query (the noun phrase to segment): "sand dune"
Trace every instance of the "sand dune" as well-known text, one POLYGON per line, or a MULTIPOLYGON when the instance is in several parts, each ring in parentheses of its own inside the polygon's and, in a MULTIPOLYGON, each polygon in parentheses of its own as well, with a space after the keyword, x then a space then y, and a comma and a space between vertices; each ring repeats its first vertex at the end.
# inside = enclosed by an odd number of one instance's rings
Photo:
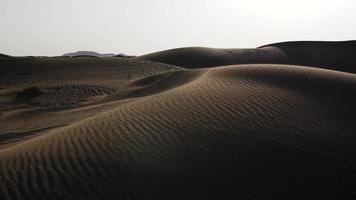
POLYGON ((288 42, 272 44, 253 49, 219 49, 195 47, 175 49, 158 52, 137 57, 136 59, 147 60, 170 64, 190 68, 216 67, 217 66, 239 64, 254 64, 258 63, 302 65, 305 66, 311 66, 348 72, 355 73, 356 71, 355 64, 356 66, 356 41, 334 42, 309 42, 288 42))
POLYGON ((271 47, 252 49, 219 49, 199 47, 189 47, 187 48, 182 48, 163 51, 145 55, 136 57, 135 59, 140 60, 146 60, 175 65, 187 68, 196 68, 213 67, 227 65, 240 64, 263 63, 283 63, 283 61, 287 62, 287 56, 279 48, 275 47, 271 47))
MULTIPOLYGON (((0 199, 240 199, 356 199, 356 165, 354 161, 356 149, 356 74, 305 66, 270 64, 231 65, 197 69, 187 69, 179 66, 197 67, 199 63, 215 65, 232 62, 234 58, 225 50, 190 48, 178 50, 179 56, 172 60, 179 63, 143 61, 139 58, 128 59, 112 58, 39 58, 22 61, 11 59, 0 64, 0 199)), ((259 59, 270 58, 271 54, 290 59, 280 45, 273 45, 279 47, 262 47, 259 59)), ((176 50, 151 55, 163 55, 176 54, 176 50)), ((253 53, 247 53, 245 59, 249 60, 253 53)), ((242 57, 243 51, 237 50, 242 57)), ((336 64, 333 68, 342 67, 336 64)))
MULTIPOLYGON (((127 59, 115 58, 89 58, 47 58, 13 59, 2 62, 0 69, 0 133, 14 135, 18 132, 24 132, 45 129, 54 126, 67 125, 72 122, 78 120, 82 120, 83 113, 88 113, 84 116, 93 115, 102 110, 100 107, 104 107, 111 106, 104 104, 109 94, 116 94, 125 93, 127 89, 127 85, 138 79, 148 77, 160 73, 180 70, 179 67, 156 63, 152 63, 144 61, 132 61, 127 59), (71 109, 69 113, 65 113, 67 109, 71 109), (31 122, 25 123, 30 118, 31 122)), ((5 137, 0 143, 8 143, 5 137)))

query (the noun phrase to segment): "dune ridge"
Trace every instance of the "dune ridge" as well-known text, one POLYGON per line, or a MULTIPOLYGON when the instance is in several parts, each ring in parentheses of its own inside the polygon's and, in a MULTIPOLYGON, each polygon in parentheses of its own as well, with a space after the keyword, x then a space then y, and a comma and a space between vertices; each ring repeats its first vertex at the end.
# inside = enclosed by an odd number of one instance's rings
MULTIPOLYGON (((24 61, 10 60, 0 64, 0 195, 1 199, 189 199, 356 199, 356 165, 354 161, 356 146, 356 75, 352 73, 308 66, 277 64, 251 64, 225 65, 207 68, 191 69, 176 65, 138 59, 102 58, 89 58, 37 58, 24 61), (30 93, 25 88, 36 87, 30 91, 31 98, 21 95, 30 93), (15 101, 19 94, 24 101, 15 101)), ((190 55, 192 49, 181 49, 181 54, 172 60, 196 64, 200 59, 207 58, 200 62, 218 64, 225 55, 226 50, 195 49, 194 59, 188 56, 187 60, 180 61, 181 55, 190 55)), ((335 69, 344 69, 335 64, 335 69)))

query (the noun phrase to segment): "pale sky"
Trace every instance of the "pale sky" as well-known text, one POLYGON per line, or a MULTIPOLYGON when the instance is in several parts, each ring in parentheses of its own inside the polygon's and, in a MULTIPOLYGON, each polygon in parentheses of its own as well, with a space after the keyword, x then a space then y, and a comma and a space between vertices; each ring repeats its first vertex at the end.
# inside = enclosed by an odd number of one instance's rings
POLYGON ((0 0, 0 53, 15 55, 61 55, 65 53, 82 50, 90 50, 105 53, 123 53, 131 55, 138 55, 173 48, 192 46, 200 46, 222 48, 242 48, 255 47, 270 43, 294 40, 351 40, 356 39, 356 0, 351 0, 0 0))

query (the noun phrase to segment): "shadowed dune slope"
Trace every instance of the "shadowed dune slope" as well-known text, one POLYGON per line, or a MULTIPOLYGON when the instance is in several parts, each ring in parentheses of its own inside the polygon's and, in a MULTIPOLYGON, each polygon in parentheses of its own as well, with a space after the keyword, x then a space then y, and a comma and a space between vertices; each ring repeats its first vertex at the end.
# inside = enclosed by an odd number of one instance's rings
POLYGON ((281 64, 291 64, 296 65, 311 66, 347 72, 356 73, 356 41, 334 42, 306 42, 286 42, 267 45, 254 49, 219 49, 195 47, 175 49, 149 54, 137 57, 135 58, 138 59, 149 60, 158 62, 171 64, 188 68, 198 68, 211 67, 236 64, 254 64, 258 63, 281 64))
POLYGON ((149 95, 143 95, 128 103, 115 105, 104 111, 48 133, 0 150, 0 199, 217 199, 356 199, 356 165, 354 161, 356 149, 356 75, 328 70, 295 66, 262 64, 229 66, 207 69, 162 72, 161 74, 137 79, 128 85, 132 87, 159 88, 149 95), (174 87, 170 87, 169 77, 174 77, 174 87))

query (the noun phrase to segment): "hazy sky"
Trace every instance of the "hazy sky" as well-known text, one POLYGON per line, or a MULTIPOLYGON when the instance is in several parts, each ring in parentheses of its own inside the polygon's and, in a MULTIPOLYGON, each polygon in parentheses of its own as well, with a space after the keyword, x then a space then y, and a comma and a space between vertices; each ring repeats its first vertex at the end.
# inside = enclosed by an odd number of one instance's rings
POLYGON ((111 52, 137 55, 172 48, 187 46, 202 46, 223 48, 254 47, 273 42, 292 40, 347 40, 356 39, 356 0, 350 0, 190 0, 0 0, 0 52, 12 55, 60 55, 64 53, 81 50, 92 50, 105 53, 111 52))

